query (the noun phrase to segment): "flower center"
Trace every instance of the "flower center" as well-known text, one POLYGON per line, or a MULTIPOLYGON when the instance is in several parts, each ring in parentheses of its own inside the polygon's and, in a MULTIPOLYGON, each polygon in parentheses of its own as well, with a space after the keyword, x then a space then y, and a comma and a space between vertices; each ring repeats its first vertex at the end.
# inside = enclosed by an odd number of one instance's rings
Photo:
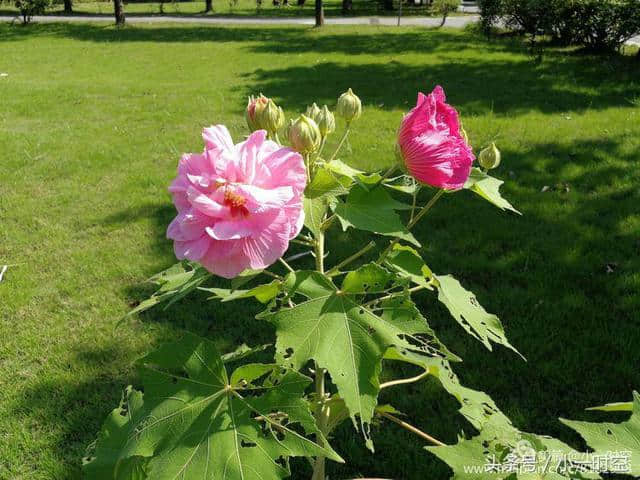
POLYGON ((234 191, 230 188, 226 188, 224 192, 224 204, 230 208, 231 214, 233 217, 238 216, 245 217, 249 215, 249 211, 245 206, 246 202, 246 198, 239 194, 234 191))

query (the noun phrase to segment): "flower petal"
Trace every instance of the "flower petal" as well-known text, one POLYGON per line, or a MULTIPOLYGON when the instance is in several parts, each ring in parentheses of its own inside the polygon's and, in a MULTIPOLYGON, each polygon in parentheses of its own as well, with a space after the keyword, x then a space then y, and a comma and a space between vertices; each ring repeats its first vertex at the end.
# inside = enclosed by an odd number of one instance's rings
POLYGON ((211 240, 207 235, 204 235, 196 240, 188 241, 174 241, 174 251, 178 259, 181 260, 186 258, 192 261, 199 261, 208 250, 209 249, 211 240))
POLYGON ((187 197, 195 209, 211 217, 224 218, 229 215, 229 208, 214 201, 208 196, 199 191, 193 187, 189 187, 187 191, 187 197))
POLYGON ((211 245, 208 251, 202 258, 200 262, 207 270, 215 274, 224 278, 234 278, 249 267, 249 259, 243 254, 240 241, 236 240, 222 241, 211 240, 211 245))
POLYGON ((245 238, 241 240, 242 250, 249 261, 249 267, 253 269, 263 269, 270 265, 279 259, 288 248, 291 228, 290 221, 287 217, 284 211, 280 211, 277 217, 263 230, 258 235, 245 238))
POLYGON ((239 181, 246 184, 253 184, 256 176, 258 157, 258 153, 266 137, 267 133, 265 130, 257 130, 248 137, 246 141, 239 143, 236 147, 238 158, 239 181))
POLYGON ((247 200, 245 207, 252 213, 258 213, 277 208, 281 208, 291 200, 295 195, 292 187, 288 186, 279 187, 271 189, 265 189, 251 185, 239 185, 235 190, 247 200))
POLYGON ((255 231, 254 222, 246 220, 228 220, 226 221, 222 221, 216 222, 213 226, 205 228, 206 233, 212 238, 218 240, 235 240, 252 235, 255 231))
POLYGON ((206 149, 214 151, 218 153, 229 152, 234 152, 234 144, 228 129, 223 125, 214 125, 203 129, 202 136, 206 146, 206 149))
POLYGON ((282 186, 290 186, 299 194, 303 192, 306 186, 307 180, 306 170, 303 158, 299 153, 287 147, 276 150, 264 159, 264 163, 269 170, 271 176, 259 179, 253 183, 264 188, 272 188, 282 186))

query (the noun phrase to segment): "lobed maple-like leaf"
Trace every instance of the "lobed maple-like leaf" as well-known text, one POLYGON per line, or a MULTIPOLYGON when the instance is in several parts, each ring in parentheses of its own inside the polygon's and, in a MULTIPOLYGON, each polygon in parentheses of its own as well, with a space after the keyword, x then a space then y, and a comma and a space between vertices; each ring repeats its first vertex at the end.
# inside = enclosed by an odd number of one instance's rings
POLYGON ((210 341, 188 334, 180 341, 166 345, 142 359, 140 372, 144 387, 144 393, 129 391, 126 408, 114 411, 99 434, 93 453, 84 466, 86 477, 92 480, 130 478, 128 472, 134 467, 148 477, 157 480, 196 478, 206 480, 277 480, 289 476, 288 458, 292 456, 324 456, 336 461, 343 460, 333 451, 317 428, 303 394, 311 379, 297 372, 277 365, 251 364, 240 366, 229 378, 221 356, 210 341))
POLYGON ((407 316, 406 305, 393 303, 383 305, 384 316, 377 315, 369 308, 360 304, 356 297, 361 295, 365 278, 371 279, 372 270, 366 266, 361 270, 362 278, 355 274, 345 281, 348 290, 338 289, 329 278, 318 272, 306 271, 291 273, 285 281, 285 289, 290 298, 303 297, 303 301, 292 307, 266 312, 260 316, 275 325, 277 338, 276 347, 276 362, 300 369, 310 360, 315 360, 319 367, 327 369, 354 422, 358 416, 368 447, 373 448, 368 429, 376 406, 382 358, 389 349, 396 352, 394 359, 408 361, 410 357, 446 356, 448 352, 439 350, 439 342, 433 342, 432 333, 423 317, 407 316))
POLYGON ((350 227, 375 233, 399 238, 420 246, 418 240, 408 231, 395 210, 408 209, 409 206, 393 199, 381 185, 369 190, 360 185, 355 185, 344 202, 338 203, 335 210, 344 230, 350 227))
POLYGON ((483 172, 483 171, 476 167, 471 170, 470 176, 464 186, 464 188, 469 189, 502 210, 509 210, 517 214, 521 214, 518 210, 513 207, 510 202, 503 198, 499 191, 500 187, 504 182, 483 172))
MULTIPOLYGON (((639 392, 634 392, 631 417, 626 421, 619 423, 604 422, 600 423, 560 419, 562 423, 577 431, 585 440, 588 446, 594 450, 594 454, 605 458, 612 455, 620 455, 624 452, 627 457, 628 465, 617 464, 620 469, 615 473, 625 473, 636 477, 640 475, 640 396, 639 392)), ((621 462, 626 460, 620 458, 621 462)))

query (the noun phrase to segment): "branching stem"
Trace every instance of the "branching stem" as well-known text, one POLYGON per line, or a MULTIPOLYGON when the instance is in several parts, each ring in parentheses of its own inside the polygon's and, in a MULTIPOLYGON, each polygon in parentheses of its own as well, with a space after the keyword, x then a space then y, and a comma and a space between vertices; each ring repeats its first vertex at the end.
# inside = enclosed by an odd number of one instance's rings
POLYGON ((362 307, 367 307, 379 302, 390 299, 403 296, 408 292, 411 293, 422 290, 428 288, 423 285, 418 285, 407 290, 393 293, 377 298, 363 304, 362 307))
MULTIPOLYGON (((445 189, 440 189, 418 213, 411 219, 407 225, 407 230, 409 230, 431 209, 442 195, 445 193, 445 189)), ((399 238, 396 236, 388 246, 381 254, 376 263, 381 264, 385 260, 387 256, 392 250, 395 245, 399 242, 399 238)))
POLYGON ((340 273, 340 268, 341 268, 354 261, 366 253, 370 250, 376 246, 375 241, 370 241, 367 245, 357 252, 344 260, 333 267, 326 273, 329 277, 337 275, 340 273))
MULTIPOLYGON (((320 432, 325 436, 327 426, 328 414, 325 402, 325 379, 326 371, 315 362, 315 383, 316 393, 319 403, 318 409, 316 411, 316 419, 320 432)), ((325 239, 324 234, 321 230, 316 237, 315 242, 315 246, 316 268, 319 273, 324 273, 324 243, 325 239)), ((319 455, 314 461, 312 480, 325 480, 325 457, 319 455)), ((319 439, 318 444, 324 447, 324 440, 319 439)))
POLYGON ((279 260, 290 272, 294 273, 294 269, 281 257, 279 260))
POLYGON ((329 162, 331 162, 336 156, 342 147, 347 138, 347 137, 349 133, 351 124, 347 123, 345 130, 338 145, 336 149, 328 161, 329 162))
POLYGON ((446 446, 446 444, 438 440, 432 436, 422 431, 410 424, 386 412, 381 411, 377 412, 382 416, 390 420, 411 432, 417 435, 431 443, 438 446, 446 446))
POLYGON ((281 281, 284 279, 281 276, 274 273, 266 269, 261 272, 276 279, 281 281))
POLYGON ((390 387, 403 384, 414 383, 431 374, 427 371, 425 371, 420 374, 416 376, 408 378, 395 380, 382 383, 380 386, 380 390, 390 387))

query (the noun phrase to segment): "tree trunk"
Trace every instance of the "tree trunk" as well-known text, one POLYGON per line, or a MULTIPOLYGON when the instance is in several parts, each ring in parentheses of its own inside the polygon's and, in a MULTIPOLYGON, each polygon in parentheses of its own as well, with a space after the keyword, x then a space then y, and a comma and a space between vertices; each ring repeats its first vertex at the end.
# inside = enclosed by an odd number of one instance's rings
POLYGON ((445 13, 445 15, 444 13, 440 24, 439 27, 443 27, 445 25, 447 17, 447 13, 445 13))
POLYGON ((205 0, 205 13, 211 12, 213 9, 213 0, 205 0))
POLYGON ((73 13, 72 8, 72 0, 64 0, 64 13, 67 14, 71 14, 73 13))
POLYGON ((123 1, 121 0, 114 0, 114 12, 116 24, 117 26, 121 26, 125 24, 125 16, 124 12, 123 1))
POLYGON ((315 26, 318 27, 324 25, 324 18, 323 1, 321 0, 315 0, 315 26))
POLYGON ((353 8, 353 0, 343 0, 342 3, 342 13, 345 14, 352 12, 353 8))

